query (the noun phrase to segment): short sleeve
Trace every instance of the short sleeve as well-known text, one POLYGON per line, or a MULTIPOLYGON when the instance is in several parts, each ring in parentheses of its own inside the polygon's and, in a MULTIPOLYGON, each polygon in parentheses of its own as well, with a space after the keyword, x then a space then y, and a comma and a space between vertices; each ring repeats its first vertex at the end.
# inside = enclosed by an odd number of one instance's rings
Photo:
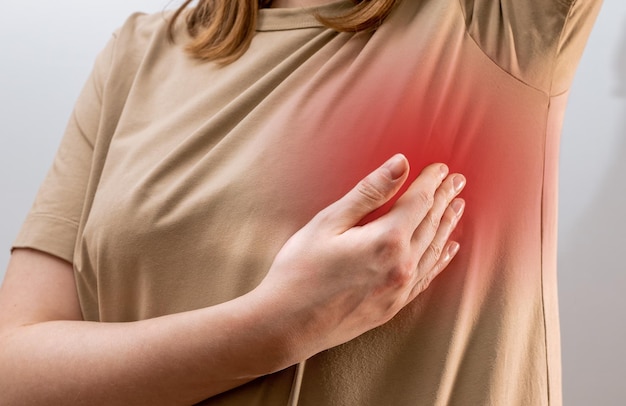
POLYGON ((459 0, 464 14, 468 33, 487 56, 508 73, 530 86, 552 95, 561 93, 569 88, 586 42, 603 0, 459 0))
POLYGON ((52 165, 14 242, 11 248, 34 248, 71 262, 93 158, 94 147, 101 122, 102 98, 103 89, 108 76, 115 45, 115 35, 98 56, 92 71, 79 96, 52 165))
POLYGON ((573 80, 575 71, 582 56, 583 51, 601 6, 601 0, 576 0, 572 5, 570 9, 559 39, 555 64, 553 74, 552 93, 557 94, 562 93, 570 87, 573 80))

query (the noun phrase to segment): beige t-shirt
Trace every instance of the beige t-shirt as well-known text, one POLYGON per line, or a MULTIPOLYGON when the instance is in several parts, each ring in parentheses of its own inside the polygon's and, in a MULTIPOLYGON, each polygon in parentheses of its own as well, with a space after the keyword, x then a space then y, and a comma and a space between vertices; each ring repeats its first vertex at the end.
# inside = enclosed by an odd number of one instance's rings
MULTIPOLYGON (((601 0, 405 0, 375 33, 337 33, 320 25, 307 9, 263 9, 252 45, 241 59, 225 67, 193 60, 182 49, 188 37, 179 25, 175 44, 167 41, 167 15, 133 15, 103 50, 80 97, 55 160, 14 246, 39 249, 73 262, 84 319, 108 322, 131 321, 213 305, 249 292, 261 281, 283 243, 318 211, 344 194, 361 178, 395 152, 406 154, 415 174, 430 162, 444 162, 467 177, 465 216, 454 236, 462 248, 448 269, 390 323, 307 360, 297 376, 295 367, 254 381, 206 401, 210 405, 288 405, 289 399, 301 406, 460 405, 561 405, 561 380, 555 261, 557 164, 559 132, 571 80, 601 0), (301 383, 299 397, 291 388, 301 383)), ((326 14, 351 6, 348 0, 322 7, 326 14)))

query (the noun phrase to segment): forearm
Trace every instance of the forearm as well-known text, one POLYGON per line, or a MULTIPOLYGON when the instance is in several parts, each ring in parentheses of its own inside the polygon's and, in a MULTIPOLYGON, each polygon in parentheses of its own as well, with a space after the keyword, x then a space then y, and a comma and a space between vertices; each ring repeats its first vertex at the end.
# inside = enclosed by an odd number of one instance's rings
POLYGON ((269 317, 261 317, 258 304, 251 294, 238 299, 209 308, 130 323, 100 323, 77 321, 55 321, 17 327, 5 332, 0 339, 0 401, 3 405, 24 404, 50 404, 128 405, 191 404, 249 381, 258 376, 277 371, 298 361, 289 359, 282 340, 281 323, 269 317))
POLYGON ((0 403, 4 405, 27 404, 88 404, 125 405, 192 404, 242 384, 256 377, 280 370, 324 350, 346 342, 386 322, 424 290, 433 278, 447 266, 459 248, 448 239, 463 211, 463 201, 455 198, 466 182, 461 175, 447 176, 447 167, 438 163, 426 167, 386 214, 364 225, 356 225, 367 215, 380 207, 396 194, 408 176, 408 162, 399 154, 369 175, 341 199, 324 209, 287 241, 276 256, 265 278, 252 292, 226 303, 197 310, 131 323, 92 323, 82 321, 71 264, 46 254, 25 250, 14 251, 0 294, 0 403))

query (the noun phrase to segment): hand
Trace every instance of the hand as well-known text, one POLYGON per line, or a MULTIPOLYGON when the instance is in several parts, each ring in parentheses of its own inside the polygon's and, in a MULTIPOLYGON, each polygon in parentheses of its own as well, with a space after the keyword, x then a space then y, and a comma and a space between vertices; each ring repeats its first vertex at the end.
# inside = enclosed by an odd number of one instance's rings
POLYGON ((464 210, 464 201, 456 197, 465 185, 465 178, 459 174, 448 175, 448 168, 442 164, 433 164, 425 168, 417 178, 386 214, 365 225, 357 225, 364 217, 391 199, 407 179, 409 166, 405 156, 396 155, 361 181, 341 199, 323 210, 288 240, 277 255, 266 277, 255 291, 271 309, 284 315, 280 319, 289 338, 287 342, 302 359, 350 340, 367 331, 385 323, 428 287, 430 283, 450 262, 459 249, 459 243, 447 241, 464 210))

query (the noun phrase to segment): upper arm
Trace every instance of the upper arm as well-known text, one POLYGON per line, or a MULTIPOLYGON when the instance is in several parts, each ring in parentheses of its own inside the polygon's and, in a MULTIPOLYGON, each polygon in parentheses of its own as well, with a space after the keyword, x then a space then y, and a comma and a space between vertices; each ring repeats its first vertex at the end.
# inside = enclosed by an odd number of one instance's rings
MULTIPOLYGON (((91 72, 78 98, 52 165, 12 246, 13 252, 0 294, 0 329, 13 324, 28 324, 46 320, 77 320, 82 319, 72 265, 76 263, 74 252, 95 188, 108 149, 108 145, 131 85, 137 65, 135 38, 140 30, 135 26, 143 26, 136 21, 142 16, 137 14, 130 18, 123 28, 116 32, 98 56, 91 72)), ((140 32, 145 37, 150 35, 147 29, 140 32)))
POLYGON ((103 105, 102 92, 108 77, 109 67, 115 43, 112 39, 98 57, 92 71, 79 96, 52 164, 29 212, 13 244, 13 248, 30 248, 42 251, 63 259, 68 262, 72 262, 77 234, 92 170, 94 157, 94 147, 97 142, 103 105))
POLYGON ((57 320, 82 320, 81 312, 74 280, 72 265, 66 261, 43 252, 29 249, 15 249, 12 254, 3 283, 0 289, 0 334, 4 334, 12 328, 41 322, 57 320))
POLYGON ((600 7, 603 0, 459 0, 463 11, 468 33, 483 51, 488 56, 503 69, 528 85, 550 94, 557 94, 567 89, 571 83, 573 75, 600 7))
POLYGON ((0 290, 0 333, 12 327, 52 320, 82 320, 72 265, 73 255, 94 158, 94 147, 101 121, 102 101, 102 92, 107 79, 115 42, 111 40, 100 54, 88 79, 77 101, 52 165, 12 246, 13 250, 4 281, 0 290))

